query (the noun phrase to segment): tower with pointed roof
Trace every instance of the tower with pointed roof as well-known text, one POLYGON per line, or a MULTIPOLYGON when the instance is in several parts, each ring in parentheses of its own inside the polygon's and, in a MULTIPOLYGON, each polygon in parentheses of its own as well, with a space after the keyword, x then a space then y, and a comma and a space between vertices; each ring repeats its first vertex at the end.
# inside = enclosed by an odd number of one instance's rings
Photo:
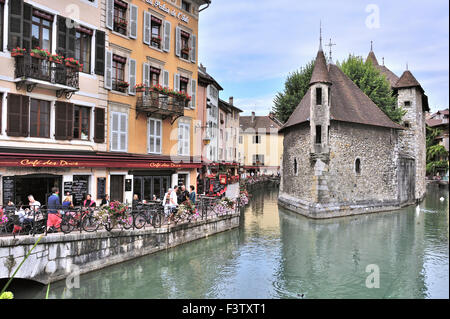
POLYGON ((399 151, 401 156, 405 158, 409 158, 414 161, 415 179, 415 197, 418 201, 424 197, 426 188, 426 134, 425 113, 429 111, 428 100, 421 85, 409 70, 405 70, 399 79, 393 87, 394 92, 397 97, 397 105, 405 110, 406 114, 402 118, 402 123, 405 128, 399 135, 399 151))
POLYGON ((297 107, 280 130, 284 134, 282 169, 279 196, 279 204, 288 209, 313 218, 326 218, 397 209, 407 204, 412 204, 424 194, 425 149, 424 144, 425 133, 423 113, 426 98, 420 85, 408 70, 400 79, 383 65, 379 65, 372 47, 368 57, 372 64, 385 75, 398 98, 399 103, 410 102, 411 108, 404 117, 411 121, 411 128, 395 123, 348 77, 331 61, 327 64, 320 42, 308 90, 297 107))

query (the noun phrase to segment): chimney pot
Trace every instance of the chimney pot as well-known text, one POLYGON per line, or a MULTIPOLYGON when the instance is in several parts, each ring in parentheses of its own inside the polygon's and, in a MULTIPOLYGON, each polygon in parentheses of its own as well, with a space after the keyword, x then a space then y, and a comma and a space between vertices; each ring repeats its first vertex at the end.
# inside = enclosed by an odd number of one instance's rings
POLYGON ((232 105, 233 105, 233 96, 229 97, 229 104, 232 105))
POLYGON ((251 120, 253 124, 255 121, 255 113, 256 112, 252 111, 252 115, 251 120))

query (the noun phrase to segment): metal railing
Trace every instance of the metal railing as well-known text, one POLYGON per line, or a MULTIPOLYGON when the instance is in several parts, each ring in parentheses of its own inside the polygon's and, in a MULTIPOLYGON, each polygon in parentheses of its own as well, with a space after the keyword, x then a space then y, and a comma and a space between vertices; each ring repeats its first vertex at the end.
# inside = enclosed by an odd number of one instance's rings
POLYGON ((15 78, 30 78, 45 81, 54 84, 61 84, 75 89, 79 89, 79 71, 78 69, 44 59, 33 57, 28 54, 15 57, 15 78))
POLYGON ((185 99, 161 93, 154 91, 147 87, 147 88, 136 91, 137 97, 136 109, 139 111, 149 111, 158 113, 163 114, 177 114, 184 115, 184 109, 187 105, 185 99))
POLYGON ((234 201, 229 200, 225 201, 219 198, 200 195, 196 204, 184 203, 175 207, 166 207, 157 202, 126 207, 126 211, 119 217, 113 219, 109 217, 102 216, 101 212, 104 211, 104 207, 73 207, 61 206, 50 209, 43 206, 37 206, 24 209, 14 206, 5 206, 0 216, 0 236, 8 236, 46 234, 52 232, 61 232, 65 234, 73 232, 92 232, 104 229, 108 231, 115 229, 127 230, 134 229, 170 227, 179 224, 211 219, 229 215, 239 212, 242 206, 239 197, 234 201), (54 213, 58 219, 57 227, 47 227, 48 215, 54 213), (190 204, 191 210, 184 209, 190 204))

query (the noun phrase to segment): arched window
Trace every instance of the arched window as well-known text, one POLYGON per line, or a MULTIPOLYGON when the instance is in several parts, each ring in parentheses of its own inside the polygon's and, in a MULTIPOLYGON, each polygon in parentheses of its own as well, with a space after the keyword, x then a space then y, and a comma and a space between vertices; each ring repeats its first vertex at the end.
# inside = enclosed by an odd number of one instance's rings
POLYGON ((359 175, 361 172, 361 162, 359 158, 358 157, 355 161, 355 173, 359 175))
POLYGON ((298 169, 297 165, 297 161, 298 160, 294 159, 294 175, 297 175, 298 169))

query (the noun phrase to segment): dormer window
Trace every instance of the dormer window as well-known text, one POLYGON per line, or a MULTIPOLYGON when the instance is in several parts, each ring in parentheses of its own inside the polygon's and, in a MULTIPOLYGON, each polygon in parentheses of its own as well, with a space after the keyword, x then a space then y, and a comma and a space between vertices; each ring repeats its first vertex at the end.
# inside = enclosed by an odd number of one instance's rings
POLYGON ((316 88, 316 105, 322 105, 322 88, 316 88))

